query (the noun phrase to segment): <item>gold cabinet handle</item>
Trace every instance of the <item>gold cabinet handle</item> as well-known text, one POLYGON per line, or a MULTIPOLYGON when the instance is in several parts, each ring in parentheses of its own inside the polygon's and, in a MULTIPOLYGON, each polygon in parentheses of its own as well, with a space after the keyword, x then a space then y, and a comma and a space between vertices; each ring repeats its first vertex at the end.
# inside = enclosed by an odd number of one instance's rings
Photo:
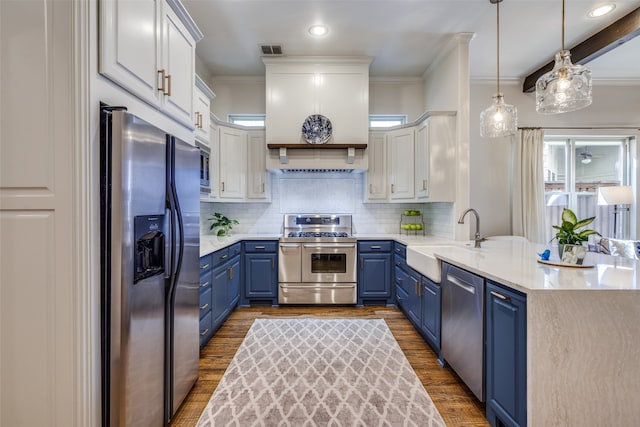
POLYGON ((364 265, 363 261, 363 257, 360 257, 360 269, 362 270, 364 266, 363 263, 364 265))
POLYGON ((165 70, 163 69, 161 69, 157 72, 160 76, 160 86, 157 90, 162 92, 165 93, 165 70))
POLYGON ((229 272, 229 278, 232 279, 233 279, 234 275, 234 268, 232 267, 230 267, 229 272))
POLYGON ((511 299, 510 297, 506 296, 494 291, 490 291, 490 293, 491 295, 504 301, 510 301, 511 299))
POLYGON ((275 268, 275 260, 273 257, 271 260, 272 268, 273 271, 275 268))
POLYGON ((167 84, 167 92, 164 93, 168 96, 171 96, 171 76, 170 74, 166 76, 167 84))

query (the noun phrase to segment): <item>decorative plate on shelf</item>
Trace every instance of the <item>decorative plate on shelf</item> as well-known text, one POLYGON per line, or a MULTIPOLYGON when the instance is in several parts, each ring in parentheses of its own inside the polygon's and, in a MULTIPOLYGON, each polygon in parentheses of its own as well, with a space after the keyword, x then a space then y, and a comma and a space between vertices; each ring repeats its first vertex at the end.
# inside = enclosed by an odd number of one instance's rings
POLYGON ((302 126, 302 132, 305 139, 309 144, 326 144, 332 135, 332 125, 329 119, 323 115, 315 114, 307 117, 302 126))

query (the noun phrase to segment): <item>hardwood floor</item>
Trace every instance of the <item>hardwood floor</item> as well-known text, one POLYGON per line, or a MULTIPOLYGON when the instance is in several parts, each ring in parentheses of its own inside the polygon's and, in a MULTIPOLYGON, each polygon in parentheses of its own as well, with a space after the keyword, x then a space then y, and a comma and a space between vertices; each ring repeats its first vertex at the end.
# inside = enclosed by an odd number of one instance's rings
POLYGON ((262 307, 240 308, 234 311, 223 325, 200 353, 200 374, 199 379, 171 423, 171 427, 190 427, 194 426, 255 318, 264 317, 293 316, 308 315, 322 317, 360 317, 383 318, 386 322, 403 351, 446 423, 448 427, 467 426, 490 426, 484 416, 484 407, 450 369, 441 367, 434 352, 414 328, 401 311, 390 307, 322 307, 262 307))

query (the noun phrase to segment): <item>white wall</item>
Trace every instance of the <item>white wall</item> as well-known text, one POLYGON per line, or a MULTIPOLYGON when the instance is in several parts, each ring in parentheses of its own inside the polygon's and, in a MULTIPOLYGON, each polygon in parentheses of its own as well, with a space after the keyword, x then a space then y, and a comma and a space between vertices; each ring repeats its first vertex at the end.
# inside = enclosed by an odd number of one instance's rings
MULTIPOLYGON (((198 73, 217 96, 212 103, 212 112, 221 120, 226 121, 228 114, 265 114, 265 76, 242 77, 224 76, 217 76, 205 77, 206 69, 200 69, 196 60, 196 68, 198 73)), ((423 97, 424 85, 421 78, 388 77, 390 78, 370 78, 369 109, 369 114, 406 114, 409 122, 415 120, 426 111, 423 97)))
MULTIPOLYGON (((479 135, 479 120, 480 112, 489 106, 496 89, 495 83, 472 82, 471 87, 470 122, 470 204, 479 211, 482 221, 482 233, 486 235, 511 234, 511 143, 510 139, 482 139, 479 135)), ((593 81, 593 104, 585 109, 569 113, 554 115, 540 115, 535 110, 535 95, 523 93, 521 82, 500 82, 506 103, 515 105, 518 110, 518 126, 523 127, 558 127, 562 128, 581 127, 640 127, 640 85, 628 86, 609 84, 593 81)), ((548 130, 545 134, 552 134, 559 131, 548 130)))
POLYGON ((424 100, 421 95, 424 91, 424 83, 422 78, 379 78, 371 77, 369 88, 369 114, 406 114, 408 123, 414 121, 422 115, 426 110, 424 100))

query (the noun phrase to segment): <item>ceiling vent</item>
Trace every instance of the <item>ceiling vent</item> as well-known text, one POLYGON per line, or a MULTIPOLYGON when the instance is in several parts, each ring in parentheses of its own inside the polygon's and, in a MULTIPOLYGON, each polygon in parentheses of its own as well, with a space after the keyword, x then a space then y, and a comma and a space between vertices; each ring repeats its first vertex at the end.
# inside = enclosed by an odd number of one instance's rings
POLYGON ((265 44, 260 46, 263 55, 270 56, 279 56, 283 55, 282 47, 279 45, 269 45, 265 44))

